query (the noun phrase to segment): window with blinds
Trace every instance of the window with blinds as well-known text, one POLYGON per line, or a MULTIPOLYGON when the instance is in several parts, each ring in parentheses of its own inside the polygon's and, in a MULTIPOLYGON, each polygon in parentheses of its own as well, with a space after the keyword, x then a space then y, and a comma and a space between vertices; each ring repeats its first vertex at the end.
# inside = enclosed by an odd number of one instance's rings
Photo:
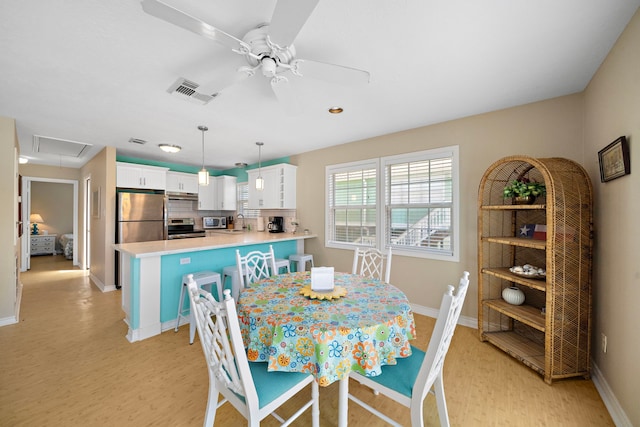
POLYGON ((242 215, 246 218, 256 218, 260 216, 260 210, 256 209, 248 209, 248 197, 249 191, 247 182, 242 183, 237 183, 236 187, 237 193, 237 213, 242 215))
POLYGON ((453 159, 449 156, 430 159, 402 160, 398 162, 391 160, 385 161, 385 214, 386 244, 394 249, 427 250, 452 255, 453 247, 452 235, 453 199, 453 159))
POLYGON ((357 246, 376 246, 377 214, 377 161, 375 162, 359 162, 346 165, 339 165, 327 168, 328 208, 327 223, 328 240, 333 243, 340 243, 357 246))
POLYGON ((346 164, 326 166, 327 187, 326 244, 330 247, 346 248, 360 246, 375 247, 383 251, 390 247, 395 254, 455 261, 459 260, 458 181, 458 146, 448 147, 346 164))

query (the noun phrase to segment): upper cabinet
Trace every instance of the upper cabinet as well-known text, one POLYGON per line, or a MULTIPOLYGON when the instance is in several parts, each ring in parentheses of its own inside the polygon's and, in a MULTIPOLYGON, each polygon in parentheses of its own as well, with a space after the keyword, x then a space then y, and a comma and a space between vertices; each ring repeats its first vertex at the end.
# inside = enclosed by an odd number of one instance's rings
POLYGON ((117 173, 116 186, 122 188, 135 188, 144 189, 165 190, 167 186, 167 174, 168 168, 159 167, 117 162, 117 173))
POLYGON ((248 171, 248 181, 249 197, 248 204, 250 209, 296 209, 296 176, 297 166, 288 164, 280 164, 261 168, 261 171, 255 169, 248 171), (255 187, 255 181, 260 172, 264 181, 264 190, 258 190, 255 187))
POLYGON ((237 178, 233 176, 218 176, 215 180, 217 189, 216 196, 216 205, 218 210, 236 210, 237 201, 236 190, 236 186, 237 178))
POLYGON ((208 186, 199 186, 198 195, 198 210, 236 210, 236 177, 223 175, 224 176, 210 176, 210 181, 208 186))
POLYGON ((167 174, 166 192, 187 193, 192 193, 197 194, 199 191, 198 178, 197 174, 186 173, 170 171, 167 174))

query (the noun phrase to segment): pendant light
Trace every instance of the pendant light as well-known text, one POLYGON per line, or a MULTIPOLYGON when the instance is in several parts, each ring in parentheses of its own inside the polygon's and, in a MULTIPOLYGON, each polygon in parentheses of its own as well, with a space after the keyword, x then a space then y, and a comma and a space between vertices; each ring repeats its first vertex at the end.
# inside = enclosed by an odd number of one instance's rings
POLYGON ((256 144, 259 148, 259 172, 255 182, 255 186, 257 190, 263 190, 264 188, 264 180, 261 175, 261 149, 264 144, 263 142, 256 142, 256 144))
POLYGON ((202 169, 198 173, 198 182, 200 186, 209 186, 209 174, 204 165, 205 161, 204 156, 204 132, 208 131, 208 127, 202 125, 197 127, 202 133, 202 169))

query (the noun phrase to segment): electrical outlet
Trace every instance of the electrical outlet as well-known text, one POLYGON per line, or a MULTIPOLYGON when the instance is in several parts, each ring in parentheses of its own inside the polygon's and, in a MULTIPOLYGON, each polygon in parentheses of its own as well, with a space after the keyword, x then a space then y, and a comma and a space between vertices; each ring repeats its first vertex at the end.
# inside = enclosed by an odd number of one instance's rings
POLYGON ((607 352, 607 337, 603 332, 601 335, 601 344, 602 352, 605 353, 607 352))
POLYGON ((191 260, 188 256, 187 258, 182 258, 180 259, 180 263, 181 265, 190 264, 191 260))

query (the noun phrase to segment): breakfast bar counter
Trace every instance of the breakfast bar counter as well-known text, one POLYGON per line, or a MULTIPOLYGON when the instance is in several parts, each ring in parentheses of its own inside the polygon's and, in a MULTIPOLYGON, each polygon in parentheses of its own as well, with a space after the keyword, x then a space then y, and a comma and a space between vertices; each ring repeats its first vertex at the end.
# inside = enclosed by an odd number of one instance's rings
POLYGON ((315 234, 252 232, 209 233, 208 237, 118 244, 114 245, 114 249, 119 252, 122 305, 128 327, 127 339, 131 342, 139 341, 159 334, 164 331, 175 327, 177 316, 177 310, 183 275, 205 270, 215 271, 221 273, 224 267, 236 264, 236 249, 240 249, 243 254, 252 250, 268 251, 269 245, 273 246, 276 258, 285 258, 296 253, 304 253, 304 239, 317 238, 315 234))

